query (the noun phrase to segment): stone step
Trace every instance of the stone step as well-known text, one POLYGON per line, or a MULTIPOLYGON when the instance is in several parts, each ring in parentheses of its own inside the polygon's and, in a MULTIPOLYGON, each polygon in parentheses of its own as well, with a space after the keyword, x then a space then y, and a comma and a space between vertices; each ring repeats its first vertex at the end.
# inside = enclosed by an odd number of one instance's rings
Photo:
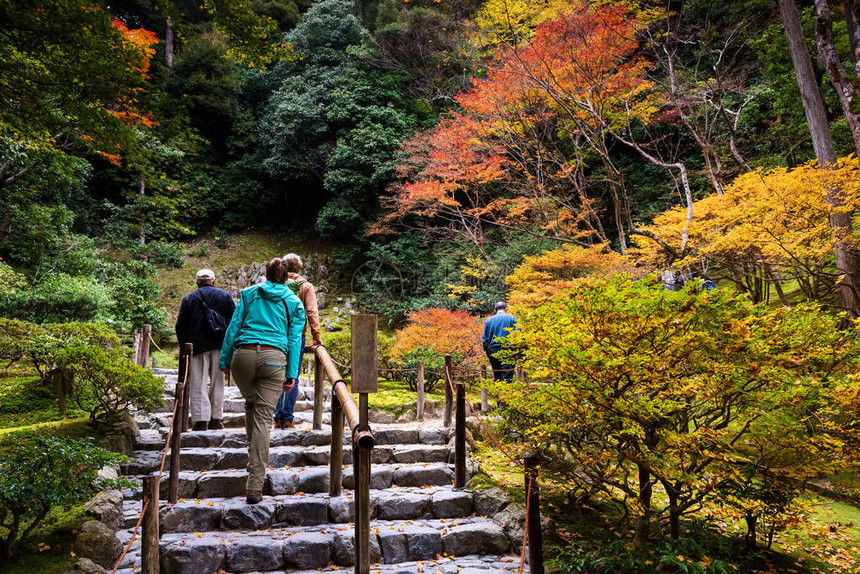
MULTIPOLYGON (((244 446, 240 445, 236 447, 182 448, 180 452, 180 469, 206 471, 245 468, 248 462, 248 449, 244 446)), ((453 462, 450 448, 446 445, 382 445, 372 449, 372 464, 395 463, 426 463, 453 462)), ((271 446, 269 452, 268 465, 274 467, 300 467, 328 465, 330 460, 330 446, 271 446)), ((122 474, 149 474, 157 471, 161 463, 161 451, 146 450, 132 453, 135 461, 121 465, 122 474)), ((352 449, 343 449, 343 464, 352 464, 352 449)))
MULTIPOLYGON (((270 496, 257 505, 247 505, 243 497, 196 499, 181 499, 174 505, 169 505, 163 500, 160 509, 160 525, 162 533, 213 531, 254 530, 294 526, 349 523, 355 520, 353 491, 345 491, 341 497, 331 497, 325 493, 270 496)), ((455 490, 450 485, 425 488, 395 488, 370 491, 370 510, 372 519, 387 520, 406 520, 439 518, 461 518, 471 516, 473 507, 473 492, 466 490, 455 490)), ((133 528, 139 517, 142 503, 138 500, 125 499, 123 507, 126 528, 133 528)))
MULTIPOLYGON (((520 557, 512 554, 496 555, 483 555, 472 554, 458 557, 444 557, 434 560, 425 560, 406 562, 394 564, 384 564, 374 563, 371 570, 373 574, 509 574, 520 571, 520 557)), ((336 572, 343 574, 345 569, 331 562, 325 567, 309 570, 295 569, 269 571, 273 574, 315 574, 319 572, 336 572)), ((122 568, 117 570, 116 574, 140 574, 140 565, 136 567, 122 568)), ((523 569, 524 574, 530 572, 528 564, 523 569)), ((138 557, 137 564, 140 562, 138 557)))
MULTIPOLYGON (((418 428, 375 428, 373 432, 378 446, 403 444, 448 445, 453 432, 449 429, 442 427, 422 427, 418 428)), ((207 431, 187 431, 182 434, 181 447, 235 447, 246 446, 246 432, 244 428, 207 431)), ((320 446, 330 444, 331 429, 318 430, 304 429, 273 429, 270 436, 271 446, 320 446)), ((137 445, 137 450, 162 450, 167 436, 167 428, 163 426, 161 431, 154 429, 143 431, 137 445)), ((349 444, 349 434, 347 431, 344 435, 344 444, 349 444)))
MULTIPOLYGON (((371 468, 371 481, 370 488, 380 490, 394 486, 405 487, 447 486, 452 484, 454 476, 453 465, 441 463, 423 463, 419 464, 374 464, 371 468)), ((244 496, 247 476, 246 470, 180 471, 178 481, 178 497, 187 499, 244 496)), ((313 467, 281 468, 268 469, 263 493, 270 495, 290 495, 298 492, 309 493, 327 493, 329 489, 329 466, 315 466, 313 467)), ((342 486, 347 489, 354 489, 353 466, 343 466, 342 486)), ((160 496, 166 500, 169 472, 165 471, 160 486, 160 496)), ((142 496, 140 490, 125 490, 125 496, 133 498, 142 496)), ((125 478, 142 480, 144 475, 126 475, 125 478)), ((475 469, 467 465, 467 479, 475 469)))
MULTIPOLYGON (((168 533, 161 536, 161 571, 165 574, 208 574, 219 571, 239 572, 303 571, 339 567, 348 567, 354 564, 353 526, 343 524, 325 524, 312 527, 289 527, 252 531, 176 533, 168 533)), ((439 564, 457 561, 441 557, 470 556, 474 567, 484 572, 489 569, 508 570, 503 564, 513 565, 518 559, 503 556, 512 546, 501 525, 485 518, 469 517, 453 519, 423 519, 404 522, 381 520, 371 522, 370 548, 371 563, 388 564, 402 564, 408 561, 434 561, 439 564)), ((120 567, 130 569, 140 566, 139 541, 135 543, 120 567)), ((122 542, 127 542, 131 536, 130 531, 120 531, 122 542)), ((414 572, 427 571, 416 564, 416 570, 388 570, 414 572)))

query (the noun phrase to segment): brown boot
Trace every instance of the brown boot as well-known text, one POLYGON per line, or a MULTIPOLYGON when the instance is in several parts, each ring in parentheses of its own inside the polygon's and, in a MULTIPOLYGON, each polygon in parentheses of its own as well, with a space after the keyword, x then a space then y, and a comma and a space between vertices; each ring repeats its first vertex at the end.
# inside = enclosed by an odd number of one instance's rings
POLYGON ((206 431, 207 429, 207 422, 205 421, 197 421, 199 422, 195 422, 193 426, 192 431, 206 431))
POLYGON ((208 422, 208 429, 211 430, 218 430, 223 429, 225 428, 223 423, 221 419, 213 419, 208 422))
POLYGON ((282 424, 281 428, 284 429, 291 429, 295 428, 295 424, 292 422, 283 421, 282 424))
POLYGON ((247 490, 246 493, 246 504, 257 504, 263 500, 263 496, 261 491, 247 490))

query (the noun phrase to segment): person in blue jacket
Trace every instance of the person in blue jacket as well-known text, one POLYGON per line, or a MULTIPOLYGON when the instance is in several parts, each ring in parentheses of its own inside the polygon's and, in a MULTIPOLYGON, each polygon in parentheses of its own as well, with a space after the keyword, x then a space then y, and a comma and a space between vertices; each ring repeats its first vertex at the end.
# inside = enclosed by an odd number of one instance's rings
POLYGON ((245 419, 249 456, 247 465, 246 500, 250 505, 261 501, 269 450, 271 422, 278 398, 283 390, 292 390, 298 376, 302 351, 301 338, 305 323, 305 312, 300 300, 285 283, 287 276, 287 266, 281 258, 275 258, 268 263, 266 270, 267 281, 241 290, 238 304, 226 332, 220 357, 220 370, 232 376, 245 401, 245 419))
POLYGON ((516 329, 516 317, 507 313, 507 304, 503 301, 499 301, 494 305, 495 314, 485 321, 483 332, 483 348, 489 359, 495 380, 512 381, 514 372, 514 364, 504 364, 494 355, 503 349, 508 349, 498 340, 507 337, 510 332, 516 329))

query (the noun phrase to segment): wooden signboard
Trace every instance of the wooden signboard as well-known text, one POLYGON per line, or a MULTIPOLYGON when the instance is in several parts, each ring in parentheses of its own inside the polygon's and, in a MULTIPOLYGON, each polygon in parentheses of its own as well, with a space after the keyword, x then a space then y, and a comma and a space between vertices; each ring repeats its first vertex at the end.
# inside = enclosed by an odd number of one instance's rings
POLYGON ((352 315, 351 330, 351 346, 352 350, 351 373, 351 392, 356 393, 376 393, 378 389, 378 356, 377 333, 377 315, 363 314, 352 315))

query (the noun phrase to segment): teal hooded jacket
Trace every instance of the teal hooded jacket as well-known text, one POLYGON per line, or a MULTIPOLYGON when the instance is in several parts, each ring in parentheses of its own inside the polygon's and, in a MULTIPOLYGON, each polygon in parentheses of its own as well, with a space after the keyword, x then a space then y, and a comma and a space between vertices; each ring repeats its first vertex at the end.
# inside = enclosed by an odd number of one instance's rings
POLYGON ((289 287, 284 284, 267 281, 247 288, 241 291, 238 303, 226 331, 221 351, 219 364, 220 368, 231 368, 233 352, 242 344, 262 344, 276 347, 285 353, 287 360, 285 377, 297 379, 302 356, 301 337, 305 323, 305 312, 302 303, 289 287))

